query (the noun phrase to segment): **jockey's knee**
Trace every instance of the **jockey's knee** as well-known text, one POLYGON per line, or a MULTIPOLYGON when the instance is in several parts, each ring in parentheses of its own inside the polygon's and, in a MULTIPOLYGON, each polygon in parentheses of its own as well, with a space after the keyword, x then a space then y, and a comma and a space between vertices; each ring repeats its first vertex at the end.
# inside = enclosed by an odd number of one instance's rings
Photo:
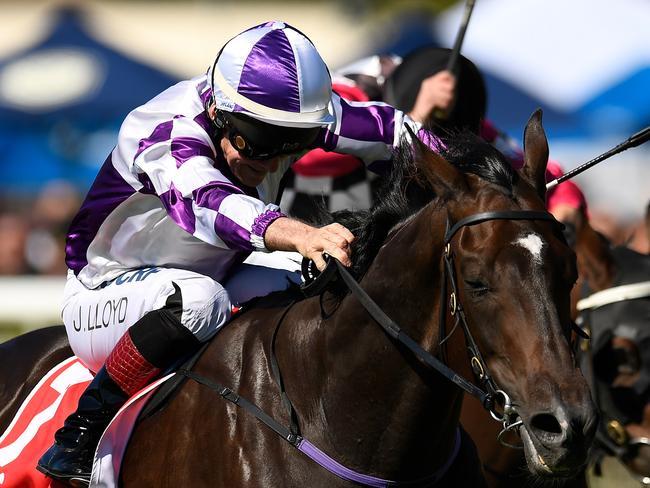
POLYGON ((255 298, 267 295, 274 292, 287 290, 291 283, 298 285, 302 284, 301 267, 302 257, 297 253, 277 251, 270 253, 254 252, 240 265, 233 270, 228 280, 224 283, 233 304, 241 305, 255 298))
POLYGON ((194 336, 200 343, 208 340, 231 318, 231 302, 227 292, 219 283, 205 276, 195 275, 196 276, 173 281, 175 292, 167 300, 164 306, 160 310, 160 314, 167 316, 167 321, 171 321, 172 317, 194 336))
POLYGON ((98 370, 126 331, 131 330, 135 345, 152 364, 157 363, 161 356, 171 357, 176 347, 181 354, 184 350, 190 352, 195 346, 210 339, 231 317, 231 301, 225 289, 211 278, 191 271, 166 268, 154 268, 145 272, 138 270, 127 273, 103 287, 88 289, 74 276, 69 277, 66 287, 65 306, 62 314, 72 349, 85 365, 94 371, 98 370), (174 340, 166 341, 165 336, 174 340), (158 346, 148 346, 159 342, 158 346))

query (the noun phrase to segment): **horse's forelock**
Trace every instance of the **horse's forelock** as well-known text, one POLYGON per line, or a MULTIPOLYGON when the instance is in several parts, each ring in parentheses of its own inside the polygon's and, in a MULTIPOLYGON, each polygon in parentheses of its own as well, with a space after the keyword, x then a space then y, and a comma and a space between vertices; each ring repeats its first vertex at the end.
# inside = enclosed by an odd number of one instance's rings
POLYGON ((511 193, 519 178, 518 174, 502 153, 493 146, 469 131, 465 131, 449 135, 443 139, 444 145, 441 149, 441 155, 462 172, 473 174, 490 183, 500 186, 511 193))

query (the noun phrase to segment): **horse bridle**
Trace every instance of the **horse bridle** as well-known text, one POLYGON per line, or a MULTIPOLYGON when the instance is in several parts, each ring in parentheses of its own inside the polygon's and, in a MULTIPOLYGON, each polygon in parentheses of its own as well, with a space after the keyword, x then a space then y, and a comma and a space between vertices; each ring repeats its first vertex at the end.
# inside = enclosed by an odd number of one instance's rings
POLYGON ((549 212, 520 210, 522 211, 496 211, 479 213, 463 218, 451 226, 448 220, 443 243, 444 247, 443 255, 444 265, 442 276, 439 322, 441 352, 444 343, 460 324, 464 331, 472 369, 483 388, 477 386, 456 373, 445 364, 444 352, 440 360, 425 350, 384 313, 381 309, 367 294, 339 261, 333 259, 341 276, 348 287, 375 321, 381 326, 388 335, 406 347, 420 360, 437 371, 466 392, 476 397, 495 420, 503 423, 503 429, 496 438, 507 447, 520 447, 508 443, 503 439, 506 433, 521 426, 523 422, 519 417, 516 409, 506 392, 498 388, 491 375, 470 330, 459 296, 451 242, 456 233, 463 228, 494 220, 541 220, 550 221, 561 229, 562 225, 549 212), (444 336, 447 308, 447 300, 449 300, 449 312, 456 320, 449 335, 444 336), (447 299, 447 283, 451 284, 451 292, 447 299), (502 403, 501 412, 496 407, 502 403))

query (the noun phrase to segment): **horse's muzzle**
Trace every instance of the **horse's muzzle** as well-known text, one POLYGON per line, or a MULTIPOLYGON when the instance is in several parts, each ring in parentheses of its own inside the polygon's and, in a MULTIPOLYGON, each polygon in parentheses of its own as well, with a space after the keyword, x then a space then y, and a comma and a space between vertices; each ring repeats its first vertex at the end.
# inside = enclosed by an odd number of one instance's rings
POLYGON ((529 468, 535 473, 547 477, 571 477, 586 463, 588 452, 594 438, 598 423, 598 415, 589 401, 583 408, 570 409, 565 406, 558 406, 550 411, 534 413, 524 422, 525 427, 521 432, 529 468))

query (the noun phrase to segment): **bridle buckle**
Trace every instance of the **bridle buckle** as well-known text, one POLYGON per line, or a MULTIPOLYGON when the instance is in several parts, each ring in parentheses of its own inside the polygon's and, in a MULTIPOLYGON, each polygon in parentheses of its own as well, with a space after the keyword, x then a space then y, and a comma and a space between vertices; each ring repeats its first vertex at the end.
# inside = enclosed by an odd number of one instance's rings
POLYGON ((471 361, 470 359, 471 366, 474 372, 480 380, 484 380, 485 378, 485 371, 481 361, 480 360, 477 356, 472 356, 471 361))
POLYGON ((450 294, 450 312, 453 317, 456 314, 457 310, 458 304, 455 291, 450 294))

